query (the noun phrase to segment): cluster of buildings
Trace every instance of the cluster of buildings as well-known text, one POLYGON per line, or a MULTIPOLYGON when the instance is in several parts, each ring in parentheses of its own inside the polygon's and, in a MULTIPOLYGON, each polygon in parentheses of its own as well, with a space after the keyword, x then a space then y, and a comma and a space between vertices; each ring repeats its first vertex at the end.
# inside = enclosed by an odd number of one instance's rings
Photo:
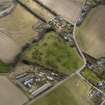
POLYGON ((49 89, 54 86, 59 82, 66 78, 66 75, 65 75, 61 73, 56 72, 52 70, 46 69, 42 67, 38 66, 32 66, 30 71, 29 69, 29 72, 25 72, 16 76, 16 84, 24 90, 28 94, 30 98, 32 98, 36 97, 49 89))
POLYGON ((71 46, 74 46, 75 43, 74 42, 73 35, 74 25, 73 25, 61 17, 59 16, 57 16, 49 21, 49 26, 50 24, 52 28, 59 34, 67 41, 69 42, 71 46))
POLYGON ((87 3, 82 7, 81 12, 76 24, 79 25, 83 22, 85 18, 92 8, 90 4, 89 2, 89 4, 87 3))
POLYGON ((32 27, 33 29, 34 30, 38 32, 38 33, 42 33, 49 32, 51 30, 51 26, 48 24, 39 20, 37 23, 37 26, 36 24, 32 26, 34 27, 32 27))
POLYGON ((33 39, 32 43, 33 43, 37 42, 43 38, 45 34, 51 31, 53 31, 50 25, 46 23, 39 20, 36 24, 32 26, 33 30, 35 30, 36 31, 38 35, 33 39))
MULTIPOLYGON (((44 16, 40 16, 38 15, 32 10, 34 9, 32 9, 25 4, 24 3, 22 0, 16 0, 30 12, 34 15, 36 16, 37 15, 38 18, 42 21, 44 22, 38 22, 40 23, 36 26, 38 27, 34 27, 34 25, 32 28, 37 31, 38 31, 39 35, 40 33, 42 37, 42 33, 48 32, 53 30, 54 31, 55 31, 67 41, 68 41, 71 47, 73 47, 75 44, 73 36, 74 25, 70 23, 64 19, 60 16, 57 15, 52 17, 55 17, 53 18, 49 21, 48 22, 44 20, 46 19, 42 18, 44 16)), ((26 0, 26 2, 30 2, 28 1, 26 0)))
POLYGON ((105 57, 102 57, 97 59, 85 53, 83 54, 85 55, 87 62, 87 66, 86 64, 87 68, 88 68, 93 71, 93 72, 97 74, 97 77, 98 75, 101 79, 105 79, 105 57))
POLYGON ((105 90, 105 81, 102 81, 98 83, 97 87, 102 90, 105 90))
POLYGON ((87 63, 86 67, 93 71, 98 77, 99 79, 100 77, 100 80, 98 84, 97 82, 97 87, 102 90, 105 91, 105 58, 103 57, 102 57, 98 59, 95 58, 90 56, 91 55, 89 55, 85 53, 84 52, 87 62, 87 63))
POLYGON ((87 67, 98 75, 101 79, 105 79, 105 58, 101 57, 103 58, 96 59, 96 61, 94 62, 90 62, 88 61, 87 67))
POLYGON ((95 105, 99 105, 105 100, 105 96, 100 92, 97 90, 92 88, 89 93, 89 96, 93 103, 94 101, 95 105))
POLYGON ((73 35, 74 25, 73 25, 61 17, 60 16, 56 16, 56 17, 51 19, 48 24, 43 22, 42 21, 38 22, 37 27, 35 26, 33 26, 33 29, 36 30, 39 34, 43 34, 50 31, 54 31, 58 33, 62 38, 68 42, 69 42, 70 46, 74 46, 75 44, 73 37, 73 35))

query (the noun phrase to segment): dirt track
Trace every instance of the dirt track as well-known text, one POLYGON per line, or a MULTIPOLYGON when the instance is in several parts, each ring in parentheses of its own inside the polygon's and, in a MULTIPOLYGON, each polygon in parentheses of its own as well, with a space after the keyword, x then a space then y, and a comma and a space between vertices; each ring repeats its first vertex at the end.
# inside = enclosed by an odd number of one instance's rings
POLYGON ((0 105, 22 105, 27 101, 27 97, 15 86, 4 76, 0 76, 0 105))

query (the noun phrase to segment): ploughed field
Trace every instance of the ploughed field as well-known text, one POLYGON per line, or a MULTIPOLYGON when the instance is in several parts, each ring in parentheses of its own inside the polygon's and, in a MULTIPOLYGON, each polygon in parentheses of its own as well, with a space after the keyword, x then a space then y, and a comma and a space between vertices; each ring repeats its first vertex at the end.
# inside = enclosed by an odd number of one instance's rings
POLYGON ((4 32, 0 32, 0 60, 2 60, 2 61, 7 63, 13 61, 14 57, 17 55, 20 50, 20 49, 17 43, 13 40, 4 32))
POLYGON ((57 33, 53 32, 50 32, 46 34, 43 39, 38 42, 39 43, 34 43, 24 54, 23 56, 25 56, 22 58, 34 64, 39 64, 52 69, 59 70, 57 71, 65 73, 69 74, 75 71, 80 68, 83 64, 83 61, 78 54, 75 48, 71 48, 69 44, 62 39, 57 33))
POLYGON ((51 9, 57 13, 62 16, 69 21, 74 23, 74 21, 75 23, 80 13, 82 5, 83 5, 84 0, 37 0, 39 1, 51 9))
POLYGON ((31 105, 94 105, 93 103, 88 96, 89 92, 91 88, 91 86, 90 86, 77 75, 74 76, 70 79, 65 82, 61 85, 59 86, 51 92, 45 96, 39 99, 31 105))
POLYGON ((14 85, 9 81, 7 77, 3 76, 0 76, 0 105, 22 105, 26 102, 28 101, 27 97, 14 85))
POLYGON ((38 19, 35 17, 31 15, 31 14, 18 4, 17 5, 14 9, 11 14, 8 15, 1 18, 0 19, 0 60, 2 60, 4 62, 9 63, 13 62, 13 61, 15 57, 21 50, 21 49, 25 44, 30 42, 33 38, 37 36, 37 32, 36 32, 32 29, 33 25, 35 25, 37 23, 38 19))
POLYGON ((96 57, 96 58, 100 57, 105 56, 105 6, 99 6, 95 8, 88 14, 88 15, 80 27, 77 28, 76 36, 77 38, 78 43, 81 49, 92 56, 96 57))
POLYGON ((17 5, 14 10, 11 14, 2 18, 0 18, 0 30, 4 30, 6 32, 11 34, 7 35, 9 36, 15 40, 18 44, 20 46, 21 46, 28 42, 34 37, 36 36, 36 34, 34 30, 32 28, 33 24, 34 26, 38 20, 37 18, 36 18, 27 11, 21 6, 18 4, 17 5))

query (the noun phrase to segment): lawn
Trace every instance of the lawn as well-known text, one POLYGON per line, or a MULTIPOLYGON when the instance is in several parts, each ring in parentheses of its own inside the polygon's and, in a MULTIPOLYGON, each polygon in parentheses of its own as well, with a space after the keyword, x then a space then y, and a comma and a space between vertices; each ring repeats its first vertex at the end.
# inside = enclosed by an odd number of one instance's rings
POLYGON ((0 62, 0 73, 5 73, 9 72, 10 68, 10 65, 6 64, 0 62))
POLYGON ((91 70, 86 68, 82 71, 82 75, 89 81, 95 85, 97 85, 97 82, 98 84, 101 80, 101 79, 97 77, 97 75, 91 70))
POLYGON ((32 47, 27 50, 24 54, 24 55, 23 59, 27 60, 32 63, 35 63, 40 64, 46 67, 57 70, 60 72, 66 73, 69 74, 73 72, 79 68, 83 65, 83 61, 80 57, 75 49, 70 47, 70 45, 63 40, 57 33, 53 32, 50 32, 46 34, 44 38, 37 43, 33 44, 32 47))
POLYGON ((90 99, 89 100, 88 94, 91 88, 89 85, 82 80, 76 75, 75 76, 68 80, 64 83, 58 87, 50 93, 43 97, 39 99, 31 105, 94 105, 90 99))

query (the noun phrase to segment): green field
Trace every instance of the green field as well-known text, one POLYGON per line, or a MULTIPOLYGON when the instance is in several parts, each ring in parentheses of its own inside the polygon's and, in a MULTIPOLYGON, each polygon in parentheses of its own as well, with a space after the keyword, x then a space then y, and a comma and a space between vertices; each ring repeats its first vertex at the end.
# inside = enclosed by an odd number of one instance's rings
POLYGON ((101 80, 101 79, 97 77, 97 75, 91 70, 86 68, 81 72, 84 77, 93 84, 96 85, 97 85, 97 82, 98 84, 101 80))
POLYGON ((50 93, 43 97, 39 99, 31 105, 94 105, 90 99, 89 100, 88 94, 91 88, 87 83, 80 79, 80 76, 79 78, 76 74, 75 76, 68 80, 64 83, 58 87, 50 93))
POLYGON ((33 63, 35 63, 43 65, 43 66, 57 70, 60 72, 67 73, 71 73, 78 69, 79 68, 83 65, 83 61, 80 57, 75 49, 70 47, 70 45, 63 40, 59 35, 54 32, 49 32, 51 33, 47 33, 44 38, 37 43, 33 44, 31 48, 30 48, 24 53, 24 57, 23 58, 33 63))
POLYGON ((7 64, 1 63, 0 61, 0 73, 5 73, 9 72, 10 68, 11 67, 7 64))

